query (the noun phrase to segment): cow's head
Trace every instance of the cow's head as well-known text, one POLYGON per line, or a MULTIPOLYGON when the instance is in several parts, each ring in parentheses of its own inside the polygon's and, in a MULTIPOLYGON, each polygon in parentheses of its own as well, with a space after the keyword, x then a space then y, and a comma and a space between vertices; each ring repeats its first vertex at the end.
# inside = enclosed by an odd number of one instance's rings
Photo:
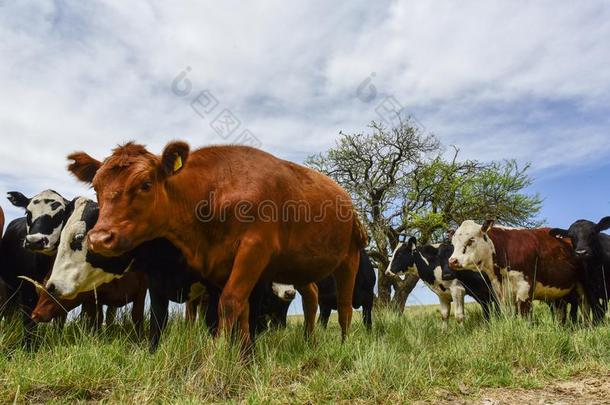
POLYGON ((292 301, 296 296, 296 291, 293 285, 289 285, 277 283, 273 282, 272 285, 272 293, 282 300, 288 302, 292 301))
POLYGON ((414 263, 415 261, 414 255, 416 250, 417 240, 414 236, 408 239, 408 241, 399 243, 394 251, 385 274, 392 275, 403 275, 409 272, 416 272, 414 263))
POLYGON ((604 217, 597 223, 586 220, 579 220, 572 224, 567 230, 558 228, 551 229, 550 235, 559 238, 570 238, 573 245, 575 255, 580 258, 585 259, 589 259, 598 255, 600 250, 599 234, 604 231, 610 228, 610 217, 604 217))
POLYGON ((488 219, 482 226, 473 221, 467 220, 456 230, 452 238, 452 243, 454 251, 449 260, 449 266, 454 270, 462 270, 481 271, 485 269, 493 269, 493 257, 495 253, 495 248, 488 234, 494 225, 494 221, 488 219))
POLYGON ((81 303, 78 299, 72 300, 60 300, 49 294, 43 290, 38 291, 39 297, 38 301, 31 315, 32 320, 38 323, 43 323, 48 322, 61 315, 65 315, 81 303))
POLYGON ((54 255, 58 248, 62 227, 66 218, 70 214, 71 208, 71 203, 56 192, 52 190, 46 190, 31 198, 28 198, 20 192, 9 192, 7 197, 14 206, 25 209, 26 217, 26 235, 24 241, 24 247, 33 251, 49 255, 54 255))
POLYGON ((115 256, 131 250, 146 241, 165 236, 169 207, 169 195, 171 191, 170 178, 181 172, 189 154, 189 145, 183 142, 174 142, 167 145, 161 157, 148 152, 144 146, 133 143, 129 143, 113 150, 113 154, 103 162, 97 161, 85 153, 79 152, 67 157, 74 162, 67 168, 80 180, 92 184, 97 194, 100 212, 97 224, 88 235, 88 242, 91 249, 96 252, 108 256, 115 256))
POLYGON ((51 274, 46 284, 47 291, 57 297, 64 299, 72 299, 79 293, 89 291, 122 275, 129 266, 122 263, 116 266, 110 266, 107 262, 113 260, 119 261, 119 259, 103 258, 89 251, 86 241, 87 234, 94 226, 98 217, 98 204, 81 196, 75 200, 73 213, 68 219, 62 231, 58 250, 51 274), (113 273, 110 269, 117 269, 113 273))

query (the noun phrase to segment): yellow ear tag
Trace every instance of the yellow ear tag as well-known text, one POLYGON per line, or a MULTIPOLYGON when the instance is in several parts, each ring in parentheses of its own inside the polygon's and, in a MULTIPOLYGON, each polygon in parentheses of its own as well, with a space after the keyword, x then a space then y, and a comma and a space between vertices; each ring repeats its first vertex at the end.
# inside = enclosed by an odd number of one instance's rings
POLYGON ((178 155, 174 163, 174 172, 176 172, 182 168, 183 164, 181 156, 178 155))

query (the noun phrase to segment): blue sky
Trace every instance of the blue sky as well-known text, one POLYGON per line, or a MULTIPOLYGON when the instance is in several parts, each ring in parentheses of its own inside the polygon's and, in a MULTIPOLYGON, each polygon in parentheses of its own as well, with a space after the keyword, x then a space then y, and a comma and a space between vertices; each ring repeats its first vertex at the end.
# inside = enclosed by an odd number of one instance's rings
MULTIPOLYGON (((378 118, 376 108, 390 96, 445 144, 459 146, 462 156, 486 161, 509 158, 532 163, 533 192, 540 192, 546 201, 541 216, 554 225, 566 225, 580 216, 594 219, 610 213, 608 166, 610 155, 610 7, 605 1, 569 2, 459 2, 356 1, 340 3, 319 0, 286 2, 269 0, 248 4, 241 2, 186 1, 180 6, 159 1, 25 1, 0 3, 0 130, 3 146, 0 150, 0 193, 17 189, 30 195, 51 186, 69 197, 91 193, 65 172, 65 155, 79 148, 101 158, 115 145, 135 138, 157 152, 171 139, 185 139, 195 146, 231 141, 246 128, 260 141, 263 149, 299 163, 309 154, 327 149, 336 141, 339 131, 364 131, 369 120, 378 118), (242 123, 236 132, 224 139, 210 127, 212 120, 226 108, 242 123), (200 117, 190 105, 205 90, 218 102, 214 112, 200 117), (187 67, 190 90, 184 94, 172 91, 172 83, 187 67), (374 89, 375 97, 364 97, 358 88, 374 89)), ((431 297, 419 287, 413 297, 430 303, 431 297)), ((11 218, 20 213, 1 202, 11 218)))

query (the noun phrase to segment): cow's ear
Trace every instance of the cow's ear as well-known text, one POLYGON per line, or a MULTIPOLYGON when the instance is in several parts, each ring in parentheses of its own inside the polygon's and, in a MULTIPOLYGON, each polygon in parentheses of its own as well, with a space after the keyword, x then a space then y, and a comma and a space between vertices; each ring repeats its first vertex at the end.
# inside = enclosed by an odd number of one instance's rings
POLYGON ((481 229, 483 233, 488 233, 493 227, 495 223, 495 221, 491 219, 487 219, 483 224, 481 229))
POLYGON ((602 218, 596 226, 596 228, 597 232, 601 232, 610 229, 610 216, 602 218))
POLYGON ((94 177, 98 170, 102 165, 101 161, 96 160, 86 153, 82 152, 76 152, 68 156, 67 159, 73 162, 68 165, 68 170, 79 180, 86 183, 92 183, 94 177))
POLYGON ((23 208, 27 208, 31 200, 31 199, 26 197, 26 196, 19 192, 8 192, 7 195, 7 199, 16 207, 23 208))
POLYGON ((188 144, 180 141, 168 143, 163 152, 161 163, 161 169, 164 175, 171 176, 181 171, 186 163, 189 155, 190 148, 188 144))
POLYGON ((569 237, 568 232, 569 231, 559 228, 554 228, 549 231, 549 233, 550 235, 556 238, 560 239, 569 237))

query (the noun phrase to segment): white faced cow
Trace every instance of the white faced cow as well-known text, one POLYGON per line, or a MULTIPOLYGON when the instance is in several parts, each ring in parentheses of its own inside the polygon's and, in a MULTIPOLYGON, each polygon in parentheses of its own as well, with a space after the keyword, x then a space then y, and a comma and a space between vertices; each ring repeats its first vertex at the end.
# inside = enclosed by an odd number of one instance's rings
POLYGON ((502 227, 494 227, 494 221, 486 221, 482 226, 472 221, 465 221, 456 231, 452 239, 454 252, 449 261, 450 267, 455 270, 467 270, 483 272, 490 278, 496 294, 501 298, 515 303, 520 314, 530 313, 532 299, 542 300, 551 303, 566 298, 579 286, 579 275, 582 271, 582 266, 573 258, 571 244, 550 236, 548 228, 530 229, 518 229, 502 227))
POLYGON ((61 232, 65 221, 71 213, 72 203, 53 190, 46 190, 29 199, 21 193, 17 192, 9 192, 7 198, 14 206, 25 209, 26 215, 26 235, 24 241, 24 247, 30 250, 52 256, 56 253, 59 243, 61 232))

